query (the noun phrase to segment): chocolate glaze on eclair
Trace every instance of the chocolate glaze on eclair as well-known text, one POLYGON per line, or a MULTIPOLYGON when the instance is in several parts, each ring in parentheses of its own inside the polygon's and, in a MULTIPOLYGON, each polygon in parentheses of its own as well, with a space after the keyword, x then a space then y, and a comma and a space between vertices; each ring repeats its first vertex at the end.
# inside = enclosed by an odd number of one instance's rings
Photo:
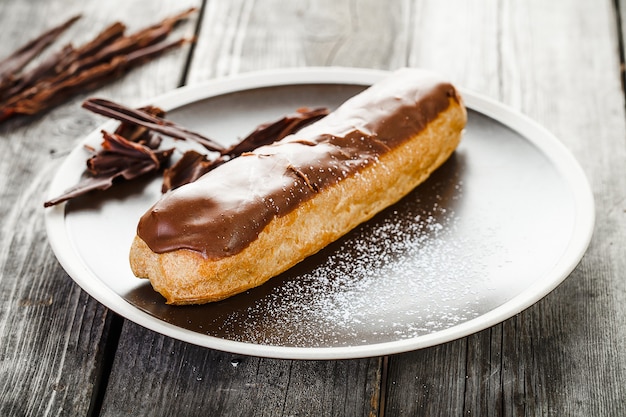
POLYGON ((194 182, 167 193, 141 218, 136 233, 154 253, 163 253, 184 249, 199 253, 205 259, 219 259, 242 252, 276 216, 284 216, 328 187, 352 176, 357 176, 366 167, 376 163, 381 156, 401 145, 421 131, 450 105, 451 99, 459 103, 461 99, 452 85, 427 72, 404 69, 347 101, 331 114, 281 141, 242 155, 220 166, 194 182))

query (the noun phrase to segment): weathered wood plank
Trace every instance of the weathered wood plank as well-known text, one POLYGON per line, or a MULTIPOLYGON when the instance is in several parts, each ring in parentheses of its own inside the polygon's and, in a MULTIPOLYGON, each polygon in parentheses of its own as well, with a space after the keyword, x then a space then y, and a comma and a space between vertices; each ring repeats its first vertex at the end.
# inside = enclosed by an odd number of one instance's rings
POLYGON ((266 415, 365 416, 377 414, 380 364, 378 360, 354 360, 326 362, 275 360, 236 355, 198 347, 155 334, 126 321, 114 368, 101 416, 134 415, 159 416, 203 416, 207 415, 236 416, 266 415))
MULTIPOLYGON (((87 415, 95 400, 112 316, 105 308, 79 289, 60 267, 48 245, 44 225, 42 204, 49 181, 65 154, 76 145, 78 140, 102 120, 80 109, 82 95, 39 117, 16 120, 0 126, 0 215, 2 222, 0 233, 0 395, 0 415, 7 416, 87 415)), ((70 40, 80 44, 114 21, 121 20, 127 23, 129 30, 138 29, 192 3, 180 2, 175 5, 165 1, 146 1, 127 3, 67 1, 61 2, 33 1, 29 2, 1 2, 0 7, 0 56, 4 56, 48 28, 80 12, 83 16, 49 51, 54 51, 70 40)), ((186 51, 177 51, 132 73, 126 78, 96 92, 122 101, 131 102, 175 87, 182 76, 186 51)))
MULTIPOLYGON (((391 358, 385 416, 411 415, 620 415, 626 413, 626 345, 625 341, 626 295, 623 273, 626 267, 623 253, 626 242, 626 196, 624 98, 621 90, 615 18, 611 2, 535 2, 499 2, 489 11, 457 1, 444 11, 439 2, 419 2, 416 13, 437 8, 454 23, 445 29, 433 23, 426 27, 416 24, 409 59, 412 64, 427 66, 452 73, 457 82, 500 100, 524 112, 553 131, 575 155, 588 175, 596 198, 597 224, 591 246, 580 265, 562 285, 536 305, 506 322, 460 341, 391 358), (446 53, 424 46, 427 36, 442 39, 444 30, 448 40, 442 41, 446 53)), ((428 13, 422 20, 431 21, 428 13)))
POLYGON ((208 1, 202 25, 201 36, 192 63, 188 80, 189 84, 216 77, 257 70, 302 66, 336 66, 382 68, 396 68, 406 65, 406 50, 407 29, 404 21, 406 2, 378 2, 369 0, 356 2, 331 0, 300 2, 280 0, 267 0, 258 2, 247 0, 238 0, 231 2, 208 1))

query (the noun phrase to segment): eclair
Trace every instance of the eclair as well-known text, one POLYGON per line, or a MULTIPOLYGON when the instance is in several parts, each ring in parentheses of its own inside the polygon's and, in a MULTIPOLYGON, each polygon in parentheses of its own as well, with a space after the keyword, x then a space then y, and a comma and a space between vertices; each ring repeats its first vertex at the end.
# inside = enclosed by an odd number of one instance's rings
POLYGON ((154 289, 164 296, 168 304, 199 304, 221 300, 260 285, 318 251, 402 198, 420 184, 452 154, 460 141, 468 117, 460 95, 454 86, 433 73, 416 69, 401 69, 348 100, 324 118, 281 140, 230 160, 191 183, 164 194, 160 200, 141 217, 130 252, 130 267, 136 276, 149 279, 154 289))

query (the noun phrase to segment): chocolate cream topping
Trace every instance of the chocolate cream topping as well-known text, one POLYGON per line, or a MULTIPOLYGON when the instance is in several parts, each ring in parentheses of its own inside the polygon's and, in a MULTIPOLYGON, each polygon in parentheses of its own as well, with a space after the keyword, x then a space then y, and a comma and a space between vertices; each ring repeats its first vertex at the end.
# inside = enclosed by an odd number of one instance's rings
POLYGON ((460 100, 453 86, 430 73, 413 69, 403 69, 348 100, 331 114, 283 140, 242 155, 222 165, 193 182, 165 194, 140 220, 137 233, 156 254, 182 249, 196 251, 206 258, 217 259, 237 254, 248 246, 274 217, 288 214, 302 202, 308 200, 324 189, 376 162, 380 155, 398 146, 418 133, 448 107, 450 98, 460 100))

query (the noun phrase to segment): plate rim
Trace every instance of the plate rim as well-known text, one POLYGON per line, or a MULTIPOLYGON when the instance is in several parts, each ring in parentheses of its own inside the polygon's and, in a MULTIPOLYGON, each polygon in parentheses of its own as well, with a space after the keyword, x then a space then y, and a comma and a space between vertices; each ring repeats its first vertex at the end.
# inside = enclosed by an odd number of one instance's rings
MULTIPOLYGON (((491 118, 514 130, 539 149, 566 181, 574 201, 574 219, 571 238, 560 258, 545 276, 553 279, 540 279, 498 307, 467 321, 433 333, 395 341, 353 346, 321 347, 303 347, 281 346, 234 341, 199 333, 170 324, 134 306, 100 280, 73 249, 65 224, 65 203, 45 209, 44 216, 48 240, 57 259, 70 278, 92 297, 109 309, 141 326, 169 337, 199 346, 242 355, 283 359, 330 360, 363 358, 400 353, 429 347, 461 338, 493 326, 519 313, 542 299, 566 279, 581 261, 591 240, 595 223, 595 207, 593 193, 584 171, 568 148, 546 128, 513 108, 460 86, 459 90, 468 108, 491 118)), ((170 110, 201 100, 225 94, 257 88, 311 84, 369 85, 392 73, 384 70, 342 67, 302 67, 249 72, 215 79, 178 88, 150 99, 148 103, 170 110)), ((48 188, 47 198, 53 198, 67 189, 68 173, 75 171, 74 160, 84 155, 82 145, 99 137, 101 129, 109 129, 117 123, 111 120, 102 124, 82 138, 58 168, 48 188)))

